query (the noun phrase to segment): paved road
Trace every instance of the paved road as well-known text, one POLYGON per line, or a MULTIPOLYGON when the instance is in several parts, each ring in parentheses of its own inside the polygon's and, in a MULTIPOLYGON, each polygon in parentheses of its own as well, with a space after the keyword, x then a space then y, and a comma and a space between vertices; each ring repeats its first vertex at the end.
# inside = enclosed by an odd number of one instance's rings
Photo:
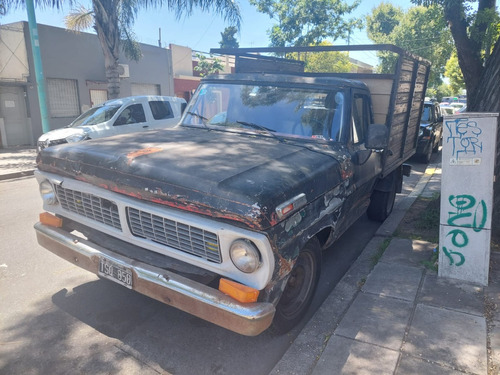
MULTIPOLYGON (((109 281, 102 280, 64 261, 37 245, 33 228, 42 207, 35 178, 29 177, 20 179, 0 182, 0 208, 2 215, 0 234, 0 373, 11 374, 57 374, 80 373, 103 374, 121 373, 134 374, 268 374, 300 331, 301 325, 286 335, 276 337, 266 332, 257 337, 240 336, 131 291, 109 281)), ((308 317, 304 320, 303 325, 319 306, 377 230, 378 225, 363 217, 331 248, 325 252, 323 270, 319 288, 308 317)), ((404 193, 408 194, 425 169, 425 165, 416 163, 412 177, 406 180, 404 193)))

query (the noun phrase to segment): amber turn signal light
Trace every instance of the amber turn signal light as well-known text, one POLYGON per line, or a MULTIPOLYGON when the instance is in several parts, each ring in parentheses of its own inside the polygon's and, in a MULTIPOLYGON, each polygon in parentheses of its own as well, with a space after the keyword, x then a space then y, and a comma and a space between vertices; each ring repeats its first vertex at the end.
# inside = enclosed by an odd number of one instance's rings
POLYGON ((232 297, 238 301, 244 303, 256 302, 259 294, 259 291, 255 289, 238 283, 227 279, 221 278, 219 285, 219 290, 223 293, 232 297))
POLYGON ((63 220, 60 218, 47 212, 44 212, 39 215, 39 219, 42 224, 49 226, 60 228, 63 224, 63 220))

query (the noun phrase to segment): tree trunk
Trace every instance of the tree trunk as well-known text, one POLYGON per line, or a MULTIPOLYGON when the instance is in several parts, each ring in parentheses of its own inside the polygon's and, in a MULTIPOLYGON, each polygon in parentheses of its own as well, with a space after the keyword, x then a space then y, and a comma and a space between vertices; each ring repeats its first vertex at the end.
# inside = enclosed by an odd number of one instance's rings
POLYGON ((496 43, 492 53, 486 62, 486 64, 482 74, 478 82, 478 86, 475 95, 468 100, 469 105, 468 106, 468 111, 481 112, 500 112, 500 37, 496 42, 496 43))
MULTIPOLYGON (((479 84, 475 96, 468 100, 468 111, 477 112, 493 112, 500 113, 500 37, 496 42, 495 46, 490 56, 487 61, 481 78, 478 80, 479 84)), ((496 180, 494 187, 494 202, 492 222, 492 228, 500 228, 500 119, 497 127, 496 158, 495 174, 496 180)))
POLYGON ((120 93, 120 83, 118 67, 120 44, 120 34, 119 30, 117 2, 113 0, 93 0, 93 4, 95 24, 95 29, 103 52, 105 63, 105 72, 108 85, 108 99, 118 98, 120 93))
POLYGON ((106 66, 106 76, 108 83, 107 82, 108 99, 114 99, 119 97, 120 93, 120 82, 118 66, 118 60, 117 62, 111 66, 106 66))
POLYGON ((475 97, 479 82, 478 77, 482 75, 483 68, 481 56, 481 45, 477 42, 469 37, 467 33, 467 21, 463 18, 464 10, 463 4, 458 5, 455 1, 450 1, 445 3, 444 8, 445 19, 448 21, 451 33, 453 37, 457 51, 458 62, 462 72, 467 92, 468 107, 470 102, 470 98, 475 97))

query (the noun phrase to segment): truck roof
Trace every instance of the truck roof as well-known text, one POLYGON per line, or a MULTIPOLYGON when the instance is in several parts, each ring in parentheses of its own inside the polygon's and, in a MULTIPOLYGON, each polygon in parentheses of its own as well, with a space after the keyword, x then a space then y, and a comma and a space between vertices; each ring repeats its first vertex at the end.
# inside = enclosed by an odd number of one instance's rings
POLYGON ((335 77, 319 76, 308 76, 306 72, 299 75, 275 73, 238 73, 234 74, 211 75, 203 79, 202 82, 219 81, 225 81, 229 83, 248 83, 253 84, 260 83, 299 85, 304 84, 311 88, 311 85, 322 88, 332 88, 332 86, 339 88, 356 88, 368 90, 368 88, 366 84, 360 81, 335 77))

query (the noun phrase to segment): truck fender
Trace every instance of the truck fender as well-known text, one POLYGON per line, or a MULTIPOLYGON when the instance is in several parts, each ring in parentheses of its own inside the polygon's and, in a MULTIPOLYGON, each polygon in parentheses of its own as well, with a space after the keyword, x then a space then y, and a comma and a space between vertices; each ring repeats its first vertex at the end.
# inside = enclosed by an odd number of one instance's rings
POLYGON ((373 191, 389 192, 392 190, 393 184, 395 184, 397 193, 401 193, 402 189, 403 177, 403 166, 399 166, 397 169, 392 172, 387 176, 377 181, 374 187, 373 191))

